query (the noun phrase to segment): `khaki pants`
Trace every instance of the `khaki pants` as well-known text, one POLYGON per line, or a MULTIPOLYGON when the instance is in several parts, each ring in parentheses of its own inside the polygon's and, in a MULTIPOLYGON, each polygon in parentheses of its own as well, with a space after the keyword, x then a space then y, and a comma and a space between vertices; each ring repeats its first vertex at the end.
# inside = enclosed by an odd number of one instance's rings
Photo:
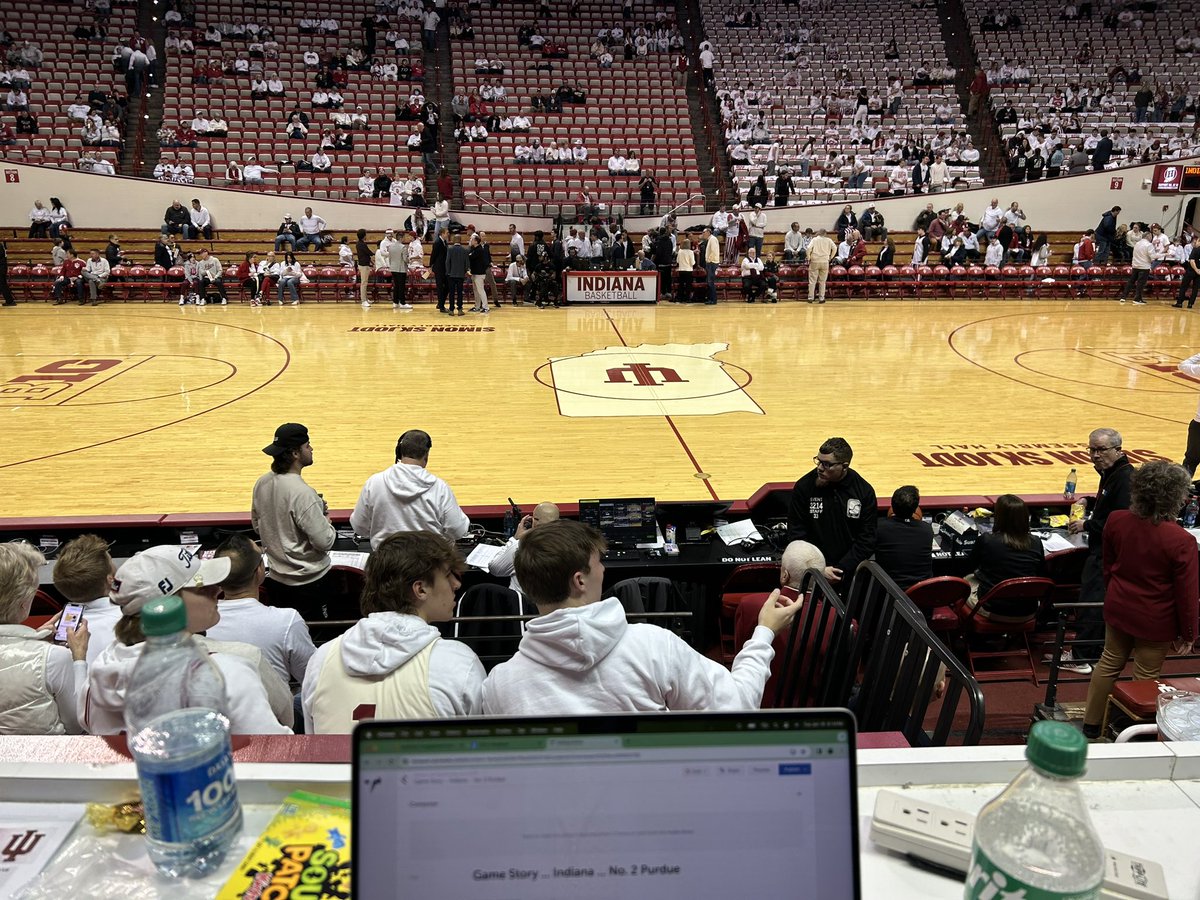
POLYGON ((809 276, 808 301, 813 302, 815 298, 821 302, 825 302, 826 284, 829 272, 829 261, 819 262, 809 260, 809 276))
POLYGON ((1102 723, 1106 704, 1114 683, 1131 656, 1134 661, 1134 680, 1148 680, 1157 678, 1161 672, 1163 661, 1170 648, 1170 642, 1158 642, 1139 639, 1108 625, 1106 629, 1104 649, 1099 662, 1095 665, 1088 691, 1084 719, 1085 725, 1098 726, 1102 723))
POLYGON ((472 279, 475 298, 475 308, 487 311, 489 309, 487 296, 485 286, 486 274, 472 274, 472 279))
POLYGON ((360 281, 359 287, 360 299, 363 302, 369 302, 369 290, 370 278, 373 270, 371 266, 358 265, 358 270, 360 281))

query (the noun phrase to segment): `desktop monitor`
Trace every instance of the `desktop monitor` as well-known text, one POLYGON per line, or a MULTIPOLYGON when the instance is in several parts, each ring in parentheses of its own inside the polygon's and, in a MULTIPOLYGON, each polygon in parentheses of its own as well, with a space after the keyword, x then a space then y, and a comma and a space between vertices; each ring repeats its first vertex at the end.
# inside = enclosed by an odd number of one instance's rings
POLYGON ((657 540, 656 504, 655 498, 619 498, 615 499, 592 499, 579 501, 579 521, 597 529, 611 545, 622 547, 635 547, 639 545, 654 544, 657 540))

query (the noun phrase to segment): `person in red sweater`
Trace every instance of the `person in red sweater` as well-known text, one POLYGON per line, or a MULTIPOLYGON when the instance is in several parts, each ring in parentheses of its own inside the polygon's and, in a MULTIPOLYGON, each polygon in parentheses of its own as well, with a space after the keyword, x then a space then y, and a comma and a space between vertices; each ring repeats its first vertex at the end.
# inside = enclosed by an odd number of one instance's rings
POLYGON ((1084 718, 1084 734, 1091 739, 1099 736, 1107 700, 1114 682, 1132 655, 1134 662, 1134 676, 1138 681, 1158 678, 1167 652, 1189 655, 1196 640, 1200 605, 1200 566, 1195 539, 1174 520, 1188 498, 1190 478, 1185 468, 1165 461, 1145 463, 1132 476, 1130 509, 1111 512, 1103 532, 1103 570, 1107 585, 1104 607, 1106 630, 1104 650, 1090 681, 1084 718))

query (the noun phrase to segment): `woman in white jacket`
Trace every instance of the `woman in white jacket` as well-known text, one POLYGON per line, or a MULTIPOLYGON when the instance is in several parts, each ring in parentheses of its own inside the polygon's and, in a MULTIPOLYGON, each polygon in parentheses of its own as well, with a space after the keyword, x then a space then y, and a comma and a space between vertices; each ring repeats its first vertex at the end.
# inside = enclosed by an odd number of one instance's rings
MULTIPOLYGON (((171 595, 180 595, 187 611, 187 630, 196 636, 219 623, 219 584, 228 576, 231 564, 228 557, 202 561, 183 547, 163 545, 139 553, 119 567, 110 598, 123 612, 114 630, 115 641, 94 660, 88 673, 87 690, 79 697, 79 722, 91 734, 115 734, 124 730, 125 695, 144 640, 140 614, 146 603, 171 595)), ((292 730, 278 720, 279 713, 273 709, 259 667, 247 654, 234 651, 210 652, 210 658, 224 679, 231 734, 290 734, 292 730)))
POLYGON ((39 583, 39 567, 46 562, 42 554, 26 542, 0 543, 0 734, 19 735, 79 733, 76 710, 78 694, 86 684, 89 635, 85 619, 67 637, 67 648, 48 642, 58 619, 53 620, 40 632, 21 624, 28 617, 39 583))
POLYGON ((340 637, 321 646, 308 663, 301 696, 306 733, 350 733, 356 722, 368 719, 404 719, 477 715, 481 709, 481 691, 485 672, 476 654, 463 643, 442 639, 434 624, 453 618, 462 562, 453 545, 438 535, 421 531, 396 533, 382 542, 372 553, 366 567, 360 608, 367 615, 340 637))

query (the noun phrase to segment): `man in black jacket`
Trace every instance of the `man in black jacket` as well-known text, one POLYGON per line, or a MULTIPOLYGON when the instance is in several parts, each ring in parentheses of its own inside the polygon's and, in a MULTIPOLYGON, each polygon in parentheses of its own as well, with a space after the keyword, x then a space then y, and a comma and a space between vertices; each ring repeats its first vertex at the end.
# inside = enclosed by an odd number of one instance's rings
POLYGON ((178 200, 174 200, 164 213, 164 223, 159 230, 163 235, 178 234, 185 238, 189 237, 188 232, 191 226, 191 218, 189 210, 178 200))
POLYGON ((439 312, 445 312, 445 304, 448 293, 448 286, 446 264, 447 247, 444 230, 439 230, 433 242, 430 258, 430 267, 434 275, 437 300, 437 308, 439 312))
POLYGON ((1102 219, 1095 229, 1096 246, 1093 265, 1101 265, 1108 261, 1112 243, 1116 240, 1117 218, 1121 211, 1121 206, 1115 206, 1102 215, 1102 219))
POLYGON ((1093 170, 1098 171, 1102 171, 1112 156, 1113 150, 1113 142, 1110 137, 1108 130, 1102 130, 1100 139, 1092 153, 1092 162, 1093 170))
POLYGON ((626 232, 622 231, 614 241, 612 248, 612 269, 629 269, 637 255, 635 249, 626 232))
MULTIPOLYGON (((1087 535, 1089 553, 1081 574, 1080 603, 1103 603, 1105 595, 1102 558, 1102 544, 1104 527, 1110 512, 1130 508, 1131 484, 1134 467, 1122 449, 1122 436, 1112 428, 1101 428, 1090 433, 1087 450, 1101 479, 1089 519, 1071 521, 1067 529, 1074 534, 1083 532, 1087 535)), ((1099 658, 1105 635, 1102 607, 1082 609, 1077 619, 1076 640, 1101 642, 1082 645, 1073 655, 1068 651, 1059 667, 1083 674, 1091 673, 1091 663, 1099 658)))
POLYGON ((850 469, 853 452, 847 440, 832 436, 820 446, 814 468, 795 483, 788 511, 788 540, 808 540, 822 550, 826 559, 825 577, 833 584, 852 577, 857 566, 875 552, 877 505, 875 490, 861 475, 850 469))
POLYGON ((904 485, 893 493, 891 503, 891 516, 880 519, 877 526, 875 560, 903 591, 915 584, 932 577, 932 527, 928 522, 914 518, 920 502, 919 490, 914 485, 904 485))

